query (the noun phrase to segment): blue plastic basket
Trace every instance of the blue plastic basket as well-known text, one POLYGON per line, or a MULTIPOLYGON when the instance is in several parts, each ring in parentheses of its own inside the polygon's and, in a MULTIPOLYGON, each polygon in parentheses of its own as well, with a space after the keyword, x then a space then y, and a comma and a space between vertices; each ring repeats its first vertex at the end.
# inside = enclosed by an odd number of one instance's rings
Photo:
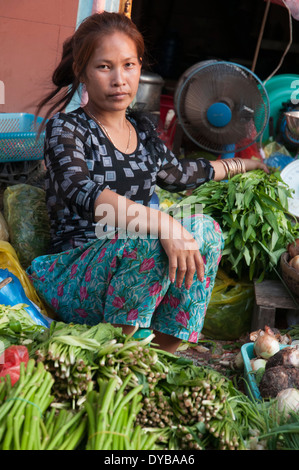
MULTIPOLYGON (((255 358, 254 349, 254 342, 244 344, 241 348, 241 352, 244 364, 244 374, 246 393, 248 396, 254 400, 261 401, 262 399, 255 377, 254 373, 251 366, 250 360, 255 358)), ((280 350, 290 345, 284 345, 280 344, 280 350)))
POLYGON ((0 162, 13 162, 31 160, 38 160, 43 159, 43 152, 45 132, 41 133, 37 140, 37 134, 38 128, 43 119, 39 116, 34 124, 34 114, 18 113, 0 113, 0 162))

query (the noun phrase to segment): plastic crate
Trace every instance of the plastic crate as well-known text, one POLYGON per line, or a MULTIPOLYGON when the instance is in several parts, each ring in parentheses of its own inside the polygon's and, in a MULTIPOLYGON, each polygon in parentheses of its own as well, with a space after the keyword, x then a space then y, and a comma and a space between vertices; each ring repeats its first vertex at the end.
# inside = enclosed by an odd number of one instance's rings
POLYGON ((36 123, 34 123, 35 116, 33 114, 19 113, 0 113, 0 162, 14 162, 30 160, 39 160, 43 159, 43 153, 45 132, 42 132, 37 141, 37 130, 43 118, 39 117, 36 119, 36 123))
MULTIPOLYGON (((260 401, 263 401, 257 384, 255 378, 255 376, 250 363, 250 360, 255 358, 254 349, 254 342, 244 344, 241 348, 241 352, 244 364, 244 374, 246 393, 250 398, 260 401)), ((280 345, 280 349, 281 349, 290 345, 280 345)))

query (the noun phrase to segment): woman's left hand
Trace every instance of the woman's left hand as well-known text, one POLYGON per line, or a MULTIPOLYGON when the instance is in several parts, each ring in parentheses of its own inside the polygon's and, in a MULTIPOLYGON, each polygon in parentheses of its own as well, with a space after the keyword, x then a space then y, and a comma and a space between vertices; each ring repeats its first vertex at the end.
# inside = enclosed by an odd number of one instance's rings
POLYGON ((267 173, 269 173, 269 170, 266 164, 259 160, 255 159, 244 159, 242 160, 245 166, 246 172, 258 169, 261 169, 267 173))

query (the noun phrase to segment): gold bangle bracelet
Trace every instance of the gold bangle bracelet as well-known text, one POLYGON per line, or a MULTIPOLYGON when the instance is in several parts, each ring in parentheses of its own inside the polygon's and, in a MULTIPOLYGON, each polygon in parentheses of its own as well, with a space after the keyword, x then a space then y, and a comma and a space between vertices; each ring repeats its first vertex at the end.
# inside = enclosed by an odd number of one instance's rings
POLYGON ((226 162, 224 161, 226 160, 221 160, 221 162, 223 166, 227 177, 229 177, 229 168, 226 162))
POLYGON ((238 161, 240 168, 240 173, 246 173, 245 161, 244 163, 243 159, 239 158, 235 159, 238 161))
POLYGON ((246 169, 245 164, 243 160, 239 158, 235 158, 231 159, 225 159, 221 160, 221 162, 224 168, 227 175, 227 177, 232 177, 236 175, 242 173, 240 174, 246 173, 246 169))
POLYGON ((235 160, 237 166, 238 172, 238 174, 242 173, 242 169, 240 160, 237 158, 235 160))

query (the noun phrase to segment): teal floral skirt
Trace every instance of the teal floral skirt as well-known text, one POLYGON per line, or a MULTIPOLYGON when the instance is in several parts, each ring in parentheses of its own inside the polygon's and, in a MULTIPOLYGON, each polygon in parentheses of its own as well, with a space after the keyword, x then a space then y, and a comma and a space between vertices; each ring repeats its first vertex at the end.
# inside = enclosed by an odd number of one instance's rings
POLYGON ((214 284, 224 242, 219 224, 209 217, 202 214, 196 214, 180 221, 196 240, 205 264, 205 275, 203 283, 195 275, 193 284, 188 291, 183 285, 180 289, 170 282, 168 275, 168 259, 159 239, 148 236, 143 238, 119 237, 116 232, 113 238, 98 239, 75 249, 57 254, 41 256, 33 260, 27 272, 40 298, 56 312, 61 321, 93 325, 104 321, 113 324, 139 325, 140 328, 149 328, 191 342, 197 342, 203 326, 206 311, 214 284))

